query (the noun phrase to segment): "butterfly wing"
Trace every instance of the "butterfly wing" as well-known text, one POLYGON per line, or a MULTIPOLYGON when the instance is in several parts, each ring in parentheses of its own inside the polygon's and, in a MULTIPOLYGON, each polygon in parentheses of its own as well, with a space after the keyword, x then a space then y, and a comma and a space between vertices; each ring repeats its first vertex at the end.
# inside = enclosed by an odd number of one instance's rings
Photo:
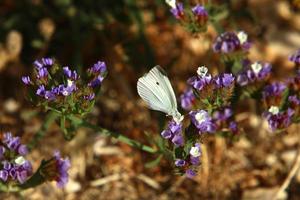
POLYGON ((137 87, 138 93, 141 97, 148 105, 151 109, 163 112, 169 115, 173 115, 174 112, 177 111, 177 104, 175 94, 172 87, 170 82, 166 74, 160 66, 155 66, 157 67, 152 68, 149 72, 138 80, 137 87))

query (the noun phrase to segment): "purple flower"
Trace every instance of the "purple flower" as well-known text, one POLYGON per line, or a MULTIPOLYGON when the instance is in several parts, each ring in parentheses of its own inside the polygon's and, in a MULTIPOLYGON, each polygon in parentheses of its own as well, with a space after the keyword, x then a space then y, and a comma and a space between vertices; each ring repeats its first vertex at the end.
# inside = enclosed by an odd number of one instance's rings
POLYGON ((297 97, 297 95, 293 95, 288 97, 288 101, 293 105, 293 107, 299 106, 300 104, 300 98, 297 97))
POLYGON ((175 166, 179 167, 183 167, 186 163, 185 160, 180 159, 176 159, 175 162, 175 166))
POLYGON ((0 145, 0 159, 2 159, 6 150, 4 146, 0 145))
POLYGON ((42 60, 43 66, 50 67, 54 64, 54 63, 53 59, 49 58, 42 58, 42 60))
POLYGON ((186 110, 187 110, 191 109, 194 101, 195 101, 195 97, 193 91, 194 90, 190 88, 186 90, 185 91, 180 97, 181 101, 181 107, 186 110))
POLYGON ((199 165, 200 163, 200 159, 199 158, 201 157, 195 157, 191 156, 190 159, 190 163, 193 165, 199 165))
POLYGON ((91 93, 91 94, 83 96, 84 99, 87 100, 93 100, 95 97, 95 93, 91 93))
POLYGON ((59 152, 55 152, 54 156, 55 164, 56 162, 57 177, 55 178, 57 182, 57 187, 61 188, 65 186, 68 181, 68 169, 69 169, 71 165, 69 160, 68 158, 64 159, 62 159, 60 154, 59 152))
POLYGON ((67 86, 66 86, 62 84, 58 86, 59 87, 53 89, 53 92, 54 94, 57 93, 64 96, 68 96, 72 94, 75 90, 76 91, 77 88, 75 83, 73 82, 75 81, 68 80, 67 82, 67 86))
POLYGON ((6 160, 5 159, 2 163, 3 169, 7 170, 8 171, 12 168, 12 164, 6 160))
POLYGON ((27 154, 28 152, 27 147, 24 145, 20 143, 20 138, 18 137, 13 137, 11 133, 9 131, 8 133, 4 133, 2 140, 2 144, 4 145, 6 149, 4 149, 2 145, 1 152, 8 151, 7 155, 2 153, 1 161, 2 159, 1 165, 2 165, 0 173, 0 179, 5 182, 9 180, 16 181, 17 181, 22 184, 26 181, 28 176, 32 174, 32 168, 30 162, 26 160, 23 156, 27 154))
POLYGON ((46 91, 45 88, 45 86, 44 85, 40 85, 37 90, 36 93, 36 94, 40 96, 44 96, 46 91))
POLYGON ((11 140, 6 143, 7 147, 11 150, 16 151, 21 143, 20 140, 20 138, 18 137, 13 137, 11 140))
POLYGON ((186 171, 186 175, 188 178, 192 178, 196 176, 196 172, 194 170, 190 169, 189 169, 187 170, 186 171))
POLYGON ((229 119, 233 114, 233 112, 231 108, 224 108, 223 110, 219 110, 213 113, 215 114, 213 116, 215 120, 221 121, 225 121, 229 119))
POLYGON ((215 87, 218 88, 224 87, 228 87, 232 85, 234 81, 235 78, 234 78, 232 74, 231 74, 226 73, 222 74, 214 78, 215 87))
POLYGON ((73 71, 70 70, 68 66, 64 67, 63 66, 63 71, 65 75, 66 76, 68 76, 66 77, 72 80, 77 80, 79 77, 76 71, 75 70, 73 71))
POLYGON ((7 172, 9 171, 4 170, 0 170, 0 179, 5 182, 7 181, 9 173, 7 172))
POLYGON ((43 58, 40 60, 35 60, 33 64, 34 64, 34 66, 38 69, 45 67, 49 68, 50 67, 54 64, 54 63, 53 59, 49 58, 43 58))
POLYGON ((170 10, 173 15, 176 19, 182 19, 184 16, 184 12, 183 3, 176 3, 176 7, 171 9, 170 10))
POLYGON ((183 146, 184 142, 183 136, 180 134, 175 134, 171 141, 176 145, 174 146, 183 146))
POLYGON ((90 72, 96 74, 100 73, 101 74, 107 71, 107 68, 105 62, 99 61, 93 65, 89 70, 90 72))
POLYGON ((239 73, 237 76, 237 82, 240 86, 244 86, 248 84, 249 82, 247 75, 248 74, 243 73, 239 73))
POLYGON ((279 129, 284 129, 288 127, 291 123, 291 119, 294 114, 294 110, 293 110, 289 108, 288 109, 287 111, 282 111, 280 112, 278 107, 274 106, 271 106, 269 110, 264 113, 263 116, 267 119, 269 126, 272 131, 275 131, 279 129))
POLYGON ((50 101, 51 101, 55 100, 56 96, 55 93, 54 93, 51 91, 46 91, 44 97, 46 99, 50 101))
POLYGON ((201 74, 202 73, 199 69, 199 67, 197 71, 198 75, 199 76, 194 76, 188 79, 187 83, 193 87, 194 88, 198 90, 201 90, 206 86, 210 84, 212 80, 212 76, 209 74, 205 73, 201 74))
POLYGON ((226 32, 224 33, 223 33, 219 36, 217 38, 213 45, 213 48, 214 52, 219 53, 230 53, 236 50, 240 47, 240 43, 239 39, 235 33, 231 32, 226 32))
POLYGON ((237 133, 238 131, 238 127, 236 122, 235 121, 231 121, 229 124, 229 129, 230 129, 232 133, 237 133))
POLYGON ((31 80, 29 76, 23 76, 22 78, 22 82, 26 85, 30 85, 31 84, 31 80))
POLYGON ((273 96, 280 96, 286 88, 286 85, 283 83, 279 82, 275 82, 271 84, 266 86, 264 89, 263 93, 263 97, 265 98, 273 96))
POLYGON ((216 128, 214 122, 213 124, 212 119, 209 115, 207 111, 203 110, 199 110, 195 111, 191 111, 189 114, 192 122, 196 127, 199 131, 199 133, 202 133, 207 132, 212 133, 214 132, 216 128))
POLYGON ((71 78, 72 74, 72 72, 69 68, 68 66, 64 67, 63 66, 63 71, 65 75, 69 78, 71 78))
POLYGON ((40 61, 36 60, 35 59, 34 63, 33 63, 36 68, 39 69, 43 67, 43 65, 40 61))
POLYGON ((27 146, 22 144, 18 147, 18 154, 22 155, 23 156, 27 154, 28 152, 27 146))
POLYGON ((41 68, 39 68, 38 71, 37 77, 38 79, 42 79, 48 76, 48 72, 47 68, 43 67, 41 68))
POLYGON ((271 73, 272 66, 270 65, 272 64, 266 63, 262 64, 258 62, 256 62, 252 64, 250 63, 246 63, 244 66, 245 69, 237 75, 237 83, 242 86, 244 86, 250 83, 254 83, 253 82, 265 80, 271 73))
POLYGON ((164 130, 161 132, 161 136, 166 139, 169 139, 173 137, 173 134, 170 130, 166 129, 168 130, 164 130))
POLYGON ((95 79, 91 81, 88 85, 89 86, 93 88, 97 87, 97 86, 101 85, 101 84, 104 79, 105 78, 101 75, 98 75, 95 79))
POLYGON ((180 123, 178 123, 173 120, 169 122, 168 127, 169 129, 173 134, 177 134, 181 132, 182 130, 182 124, 180 123))
POLYGON ((292 62, 293 62, 298 65, 300 64, 300 49, 298 49, 295 53, 289 56, 289 60, 292 62))
POLYGON ((218 36, 216 40, 213 44, 213 51, 217 53, 231 53, 235 51, 237 51, 241 49, 247 51, 250 47, 251 46, 249 42, 248 41, 248 36, 242 31, 237 34, 233 32, 227 32, 223 33, 219 36, 218 36))
POLYGON ((207 21, 208 17, 208 13, 204 7, 198 4, 192 8, 192 11, 193 13, 196 17, 196 22, 197 20, 200 24, 204 24, 207 21))

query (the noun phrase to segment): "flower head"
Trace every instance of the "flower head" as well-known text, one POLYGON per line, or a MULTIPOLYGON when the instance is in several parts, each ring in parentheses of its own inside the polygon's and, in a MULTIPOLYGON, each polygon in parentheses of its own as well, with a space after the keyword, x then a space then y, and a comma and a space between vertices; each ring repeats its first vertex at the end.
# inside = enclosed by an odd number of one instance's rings
POLYGON ((244 65, 244 69, 240 72, 238 73, 237 78, 237 83, 242 86, 244 86, 248 84, 257 82, 265 80, 270 76, 272 67, 271 64, 267 63, 264 63, 257 62, 253 63, 247 63, 244 65))
POLYGON ((267 119, 270 129, 273 131, 284 129, 288 127, 291 123, 291 119, 295 112, 291 109, 290 108, 285 111, 280 111, 278 107, 276 106, 271 106, 268 111, 263 114, 263 116, 267 119))
POLYGON ((68 171, 71 165, 69 160, 68 158, 64 159, 61 156, 59 152, 55 152, 54 155, 42 169, 43 174, 47 180, 52 181, 56 181, 57 183, 57 187, 61 188, 65 186, 67 184, 68 180, 68 171))
POLYGON ((230 87, 234 82, 234 78, 235 79, 233 75, 228 73, 223 73, 225 74, 222 74, 214 78, 215 87, 218 88, 226 87, 230 87))
POLYGON ((294 62, 294 63, 299 65, 300 63, 300 49, 298 49, 295 53, 289 56, 289 60, 293 62, 294 62))
POLYGON ((219 36, 217 38, 213 45, 213 48, 214 52, 219 53, 231 53, 236 51, 241 50, 247 51, 250 47, 250 43, 248 42, 248 38, 246 34, 244 32, 240 32, 237 34, 233 32, 226 32, 224 33, 223 33, 219 36))
POLYGON ((195 97, 192 89, 190 88, 186 90, 185 91, 180 97, 181 101, 181 107, 186 110, 187 110, 191 109, 194 101, 195 101, 195 97))
POLYGON ((196 18, 196 21, 200 24, 202 25, 206 23, 208 19, 208 13, 206 9, 202 6, 198 4, 192 8, 192 11, 196 18))
POLYGON ((190 152, 189 152, 192 157, 197 157, 201 156, 201 148, 200 143, 196 143, 195 146, 191 147, 190 152))
POLYGON ((31 80, 29 76, 23 76, 22 78, 22 82, 26 85, 30 85, 31 84, 31 80))
POLYGON ((170 10, 173 15, 176 19, 182 19, 184 16, 184 12, 183 3, 176 3, 176 7, 175 8, 171 8, 171 10, 170 10))
POLYGON ((196 111, 191 111, 189 114, 192 122, 196 127, 198 129, 199 133, 210 132, 208 133, 213 133, 215 130, 215 125, 212 120, 212 119, 209 115, 207 111, 203 110, 198 110, 196 111))
POLYGON ((286 89, 286 85, 283 83, 279 82, 275 82, 271 84, 266 86, 264 89, 263 93, 263 97, 265 98, 273 96, 278 96, 282 95, 283 91, 286 89))
POLYGON ((162 137, 169 140, 174 144, 177 146, 182 146, 184 143, 184 139, 182 135, 182 124, 173 120, 171 120, 168 125, 167 129, 162 131, 161 134, 162 137))
POLYGON ((24 158, 24 157, 28 152, 27 148, 25 145, 21 144, 20 138, 18 137, 13 137, 11 133, 7 132, 8 133, 4 133, 1 143, 0 148, 0 178, 3 182, 14 181, 12 182, 17 182, 20 184, 24 183, 32 173, 32 168, 31 163, 24 158))
POLYGON ((202 66, 203 67, 199 67, 197 71, 197 76, 194 76, 188 79, 188 84, 192 86, 194 88, 198 90, 202 90, 203 89, 210 84, 212 80, 212 76, 209 74, 208 73, 208 69, 206 67, 202 66))
POLYGON ((38 98, 31 97, 31 100, 47 109, 55 108, 56 110, 74 114, 85 114, 90 111, 96 92, 96 87, 102 83, 107 73, 106 63, 99 61, 90 68, 88 70, 88 74, 90 81, 87 82, 81 78, 76 71, 67 66, 62 67, 58 65, 54 65, 54 61, 49 58, 43 58, 34 62, 35 68, 34 74, 32 79, 28 76, 22 77, 22 81, 27 85, 30 85, 29 89, 33 90, 38 98), (52 69, 49 69, 52 65, 56 66, 52 69))

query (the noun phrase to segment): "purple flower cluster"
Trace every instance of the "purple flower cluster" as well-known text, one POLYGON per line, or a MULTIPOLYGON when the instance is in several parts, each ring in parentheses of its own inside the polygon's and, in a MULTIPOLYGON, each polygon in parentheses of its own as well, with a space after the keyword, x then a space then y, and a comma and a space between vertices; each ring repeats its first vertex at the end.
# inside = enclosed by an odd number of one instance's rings
POLYGON ((72 70, 67 66, 61 68, 55 63, 53 59, 49 58, 43 58, 34 62, 35 69, 33 77, 25 76, 22 77, 22 80, 25 85, 32 86, 30 87, 38 97, 38 101, 42 101, 43 105, 51 103, 51 107, 56 107, 58 110, 62 107, 69 107, 63 110, 71 110, 76 108, 74 107, 80 108, 79 114, 85 112, 85 108, 89 108, 87 101, 92 101, 95 97, 95 91, 96 87, 100 86, 106 75, 107 71, 106 64, 103 62, 99 61, 91 67, 88 71, 91 78, 91 81, 87 83, 84 82, 75 70, 72 70), (69 103, 68 105, 68 101, 71 101, 73 105, 76 104, 78 105, 71 108, 69 103))
POLYGON ((99 61, 96 63, 88 70, 94 77, 93 80, 87 85, 93 88, 97 87, 97 86, 101 85, 101 84, 105 77, 105 74, 107 70, 106 64, 103 62, 99 61))
POLYGON ((184 143, 184 139, 182 133, 182 124, 180 122, 176 122, 173 120, 169 122, 167 129, 161 132, 162 137, 169 140, 176 146, 182 146, 184 143))
POLYGON ((266 86, 264 89, 263 93, 263 97, 266 98, 272 96, 278 96, 282 95, 282 94, 286 88, 286 85, 283 83, 279 82, 275 82, 271 84, 266 86))
POLYGON ((21 144, 20 138, 18 137, 13 137, 11 133, 7 132, 8 133, 4 133, 0 147, 0 162, 1 160, 0 169, 0 179, 4 182, 8 182, 10 181, 17 182, 21 184, 25 182, 32 173, 32 168, 31 163, 24 158, 24 157, 28 152, 26 145, 21 144))
POLYGON ((267 106, 278 106, 280 105, 282 100, 283 94, 287 87, 286 84, 285 84, 281 82, 275 82, 269 85, 265 86, 262 92, 262 96, 264 101, 267 106))
POLYGON ((278 107, 276 106, 271 106, 268 111, 266 111, 263 115, 267 120, 270 128, 272 131, 281 130, 287 128, 291 123, 292 122, 291 119, 294 114, 294 110, 293 110, 289 108, 285 111, 280 111, 278 107))
POLYGON ((214 86, 217 88, 225 88, 229 87, 233 85, 235 79, 233 75, 228 73, 224 73, 219 75, 215 77, 214 78, 214 86))
POLYGON ((248 85, 249 84, 254 83, 265 80, 270 76, 272 67, 271 64, 267 63, 261 64, 263 63, 256 62, 250 65, 247 62, 243 69, 237 76, 237 83, 242 86, 248 85))
POLYGON ((199 134, 206 133, 206 132, 210 133, 214 133, 216 130, 216 126, 214 123, 212 118, 207 111, 203 110, 198 110, 196 111, 191 111, 189 114, 190 118, 192 122, 199 132, 199 134))
POLYGON ((297 65, 299 65, 300 63, 300 49, 298 49, 293 55, 289 56, 289 59, 292 63, 293 62, 297 65))
POLYGON ((208 18, 208 13, 206 9, 202 6, 198 4, 192 8, 192 11, 194 15, 196 20, 199 24, 203 25, 207 22, 208 18))
POLYGON ((288 99, 288 100, 291 105, 291 107, 296 108, 298 106, 300 106, 300 98, 298 97, 296 96, 298 95, 291 95, 293 96, 289 96, 288 99))
POLYGON ((176 19, 183 19, 184 15, 184 10, 183 3, 176 3, 175 7, 172 7, 170 10, 170 11, 176 19))
POLYGON ((193 169, 196 167, 200 164, 200 158, 202 154, 201 146, 200 143, 196 143, 195 145, 191 147, 189 151, 189 155, 187 159, 176 159, 175 162, 175 166, 184 170, 185 170, 185 173, 188 178, 192 178, 196 175, 196 171, 193 169))
POLYGON ((45 166, 43 166, 42 170, 43 174, 47 180, 52 181, 56 181, 57 183, 57 187, 61 188, 65 186, 67 184, 68 180, 68 171, 71 165, 69 160, 68 158, 64 159, 61 157, 60 152, 59 153, 58 151, 54 153, 54 155, 45 166))
POLYGON ((186 110, 190 110, 192 107, 195 100, 195 96, 193 92, 193 90, 194 89, 190 88, 186 90, 185 90, 183 94, 180 97, 181 103, 181 107, 186 110))
POLYGON ((223 128, 225 128, 229 129, 232 133, 236 134, 238 133, 238 129, 237 124, 232 118, 233 118, 233 112, 231 108, 227 107, 223 108, 221 108, 217 110, 213 113, 213 118, 214 124, 216 124, 218 130, 222 131, 223 128))
POLYGON ((200 91, 205 89, 206 88, 217 89, 222 88, 226 88, 231 87, 234 83, 235 78, 232 74, 228 73, 225 73, 212 77, 212 75, 207 73, 208 71, 209 70, 205 67, 199 67, 197 71, 197 76, 194 76, 188 79, 187 83, 197 90, 199 90, 200 91))
POLYGON ((242 31, 238 33, 232 32, 227 32, 223 33, 219 36, 217 38, 213 44, 213 51, 217 53, 224 53, 224 54, 236 52, 241 50, 244 51, 248 51, 251 45, 252 44, 248 41, 248 37, 247 34, 242 31))

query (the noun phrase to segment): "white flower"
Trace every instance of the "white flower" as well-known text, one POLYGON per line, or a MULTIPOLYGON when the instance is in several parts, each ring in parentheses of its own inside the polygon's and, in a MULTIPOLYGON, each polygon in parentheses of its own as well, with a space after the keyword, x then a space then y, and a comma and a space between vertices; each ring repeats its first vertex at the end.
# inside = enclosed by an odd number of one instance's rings
POLYGON ((248 37, 248 36, 244 31, 240 31, 237 35, 238 38, 241 44, 245 43, 247 41, 248 37))
POLYGON ((195 116, 195 118, 199 123, 200 124, 206 121, 206 112, 198 112, 195 116))
POLYGON ((165 0, 165 1, 168 5, 174 9, 176 9, 176 0, 165 0))
POLYGON ((194 157, 198 157, 201 156, 201 151, 200 146, 193 146, 195 147, 191 147, 190 151, 190 155, 194 157))
POLYGON ((69 79, 67 81, 67 86, 70 87, 73 85, 73 81, 69 79))
POLYGON ((276 106, 271 106, 268 111, 274 115, 278 114, 279 112, 279 108, 276 106))
POLYGON ((198 67, 197 72, 197 74, 201 77, 207 76, 206 75, 208 71, 208 68, 204 67, 206 66, 200 66, 202 67, 198 67))
POLYGON ((17 165, 23 165, 25 162, 26 161, 24 157, 22 156, 17 157, 15 160, 14 160, 17 165))
POLYGON ((256 62, 252 64, 251 63, 251 68, 255 74, 258 74, 261 70, 263 67, 260 63, 256 62))

